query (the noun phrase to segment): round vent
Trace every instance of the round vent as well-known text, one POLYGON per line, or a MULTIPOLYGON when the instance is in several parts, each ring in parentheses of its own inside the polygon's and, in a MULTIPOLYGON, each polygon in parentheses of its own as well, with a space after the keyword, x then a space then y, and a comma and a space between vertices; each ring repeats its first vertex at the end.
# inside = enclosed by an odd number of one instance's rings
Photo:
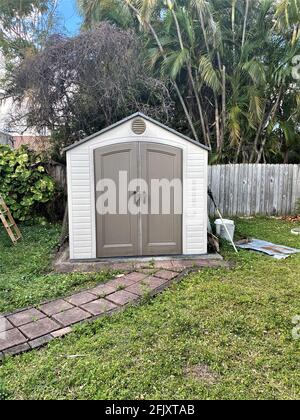
POLYGON ((132 123, 132 131, 137 135, 141 135, 145 133, 146 129, 146 125, 145 121, 141 118, 136 118, 132 123))

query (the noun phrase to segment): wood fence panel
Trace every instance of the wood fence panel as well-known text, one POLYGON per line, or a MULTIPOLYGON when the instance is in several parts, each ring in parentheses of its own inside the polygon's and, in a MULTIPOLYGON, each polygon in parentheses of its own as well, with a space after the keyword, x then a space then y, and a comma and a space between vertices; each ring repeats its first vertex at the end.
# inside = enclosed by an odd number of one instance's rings
MULTIPOLYGON (((297 207, 297 203, 300 199, 300 165, 258 165, 240 164, 238 165, 217 165, 209 167, 209 184, 222 213, 226 216, 249 216, 258 215, 277 216, 295 214, 297 207)), ((211 216, 216 216, 212 203, 209 200, 209 212, 211 216)))

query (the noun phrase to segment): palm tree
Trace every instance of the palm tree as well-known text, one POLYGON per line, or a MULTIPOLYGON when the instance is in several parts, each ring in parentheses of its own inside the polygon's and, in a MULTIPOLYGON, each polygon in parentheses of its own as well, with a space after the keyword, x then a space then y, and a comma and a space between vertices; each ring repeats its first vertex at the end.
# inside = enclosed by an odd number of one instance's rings
MULTIPOLYGON (((121 0, 116 2, 115 0, 106 0, 107 10, 111 10, 114 9, 116 14, 125 5, 130 10, 131 10, 140 23, 142 29, 148 30, 152 35, 155 41, 161 57, 165 60, 167 59, 166 51, 154 27, 151 23, 151 18, 153 13, 162 2, 159 0, 147 0, 141 1, 121 0)), ((85 0, 79 0, 79 7, 80 9, 86 17, 85 21, 88 25, 93 19, 97 21, 97 13, 104 15, 105 13, 105 9, 99 0, 93 0, 90 3, 85 0)), ((186 117, 194 137, 197 141, 199 139, 186 103, 175 80, 171 76, 171 80, 177 95, 183 108, 186 117)), ((108 19, 114 21, 115 19, 111 17, 108 19)), ((106 13, 106 18, 109 17, 106 13)))
MULTIPOLYGON (((286 102, 297 108, 295 97, 299 94, 291 78, 290 63, 295 55, 300 53, 300 0, 124 0, 78 0, 87 22, 96 22, 100 19, 108 19, 118 25, 118 16, 124 15, 123 22, 134 28, 142 37, 147 53, 147 61, 156 75, 170 79, 181 105, 191 133, 196 139, 200 139, 212 147, 214 154, 213 160, 259 162, 269 156, 269 149, 274 150, 274 132, 283 126, 280 137, 284 138, 287 129, 281 121, 286 102)), ((292 123, 296 131, 295 117, 292 123)), ((288 133, 292 132, 290 123, 288 133)), ((295 138, 289 134, 289 139, 295 138)))
POLYGON ((134 21, 130 10, 126 4, 123 0, 101 0, 101 2, 98 0, 77 0, 78 8, 84 18, 84 26, 89 27, 98 22, 104 20, 108 20, 120 27, 125 29, 134 26, 134 21))

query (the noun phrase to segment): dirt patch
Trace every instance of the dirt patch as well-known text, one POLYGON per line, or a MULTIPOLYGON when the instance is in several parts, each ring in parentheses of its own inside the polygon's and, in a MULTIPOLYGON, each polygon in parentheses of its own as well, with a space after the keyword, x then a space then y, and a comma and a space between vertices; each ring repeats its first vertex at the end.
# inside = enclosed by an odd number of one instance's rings
POLYGON ((218 374, 210 369, 207 365, 201 364, 200 364, 185 369, 185 375, 188 377, 192 378, 201 382, 207 385, 214 385, 219 382, 220 378, 218 374))

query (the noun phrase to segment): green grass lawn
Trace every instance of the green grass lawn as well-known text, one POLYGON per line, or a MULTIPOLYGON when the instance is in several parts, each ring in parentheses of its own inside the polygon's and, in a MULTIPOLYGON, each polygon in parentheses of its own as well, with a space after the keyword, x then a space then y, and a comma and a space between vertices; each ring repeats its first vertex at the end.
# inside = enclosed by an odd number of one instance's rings
POLYGON ((14 247, 3 228, 0 221, 0 313, 6 312, 36 304, 55 297, 68 295, 71 292, 85 288, 99 283, 112 277, 111 273, 104 272, 93 275, 89 274, 55 274, 51 273, 51 263, 55 250, 57 247, 60 230, 60 225, 48 225, 43 227, 31 226, 22 226, 22 232, 24 236, 24 240, 20 242, 14 247))
MULTIPOLYGON (((300 313, 300 255, 294 256, 285 261, 276 261, 269 257, 243 250, 237 258, 227 245, 222 251, 226 259, 237 263, 233 269, 207 269, 191 275, 159 296, 138 307, 129 308, 123 313, 99 320, 92 324, 78 327, 74 333, 63 339, 53 342, 45 349, 6 360, 0 368, 2 397, 13 399, 233 399, 298 399, 300 395, 300 342, 292 339, 292 318, 300 313)), ((1 302, 2 307, 32 302, 47 296, 51 288, 53 294, 65 293, 69 286, 60 287, 60 280, 70 285, 66 277, 40 274, 39 269, 46 270, 48 259, 47 255, 56 242, 57 228, 36 229, 32 236, 32 243, 27 249, 25 245, 13 255, 1 244, 1 271, 8 263, 9 271, 1 279, 1 286, 14 289, 11 294, 7 290, 8 304, 2 289, 1 302)), ((254 219, 250 220, 237 220, 238 236, 248 235, 300 248, 300 238, 289 234, 293 224, 277 220, 254 219)))

